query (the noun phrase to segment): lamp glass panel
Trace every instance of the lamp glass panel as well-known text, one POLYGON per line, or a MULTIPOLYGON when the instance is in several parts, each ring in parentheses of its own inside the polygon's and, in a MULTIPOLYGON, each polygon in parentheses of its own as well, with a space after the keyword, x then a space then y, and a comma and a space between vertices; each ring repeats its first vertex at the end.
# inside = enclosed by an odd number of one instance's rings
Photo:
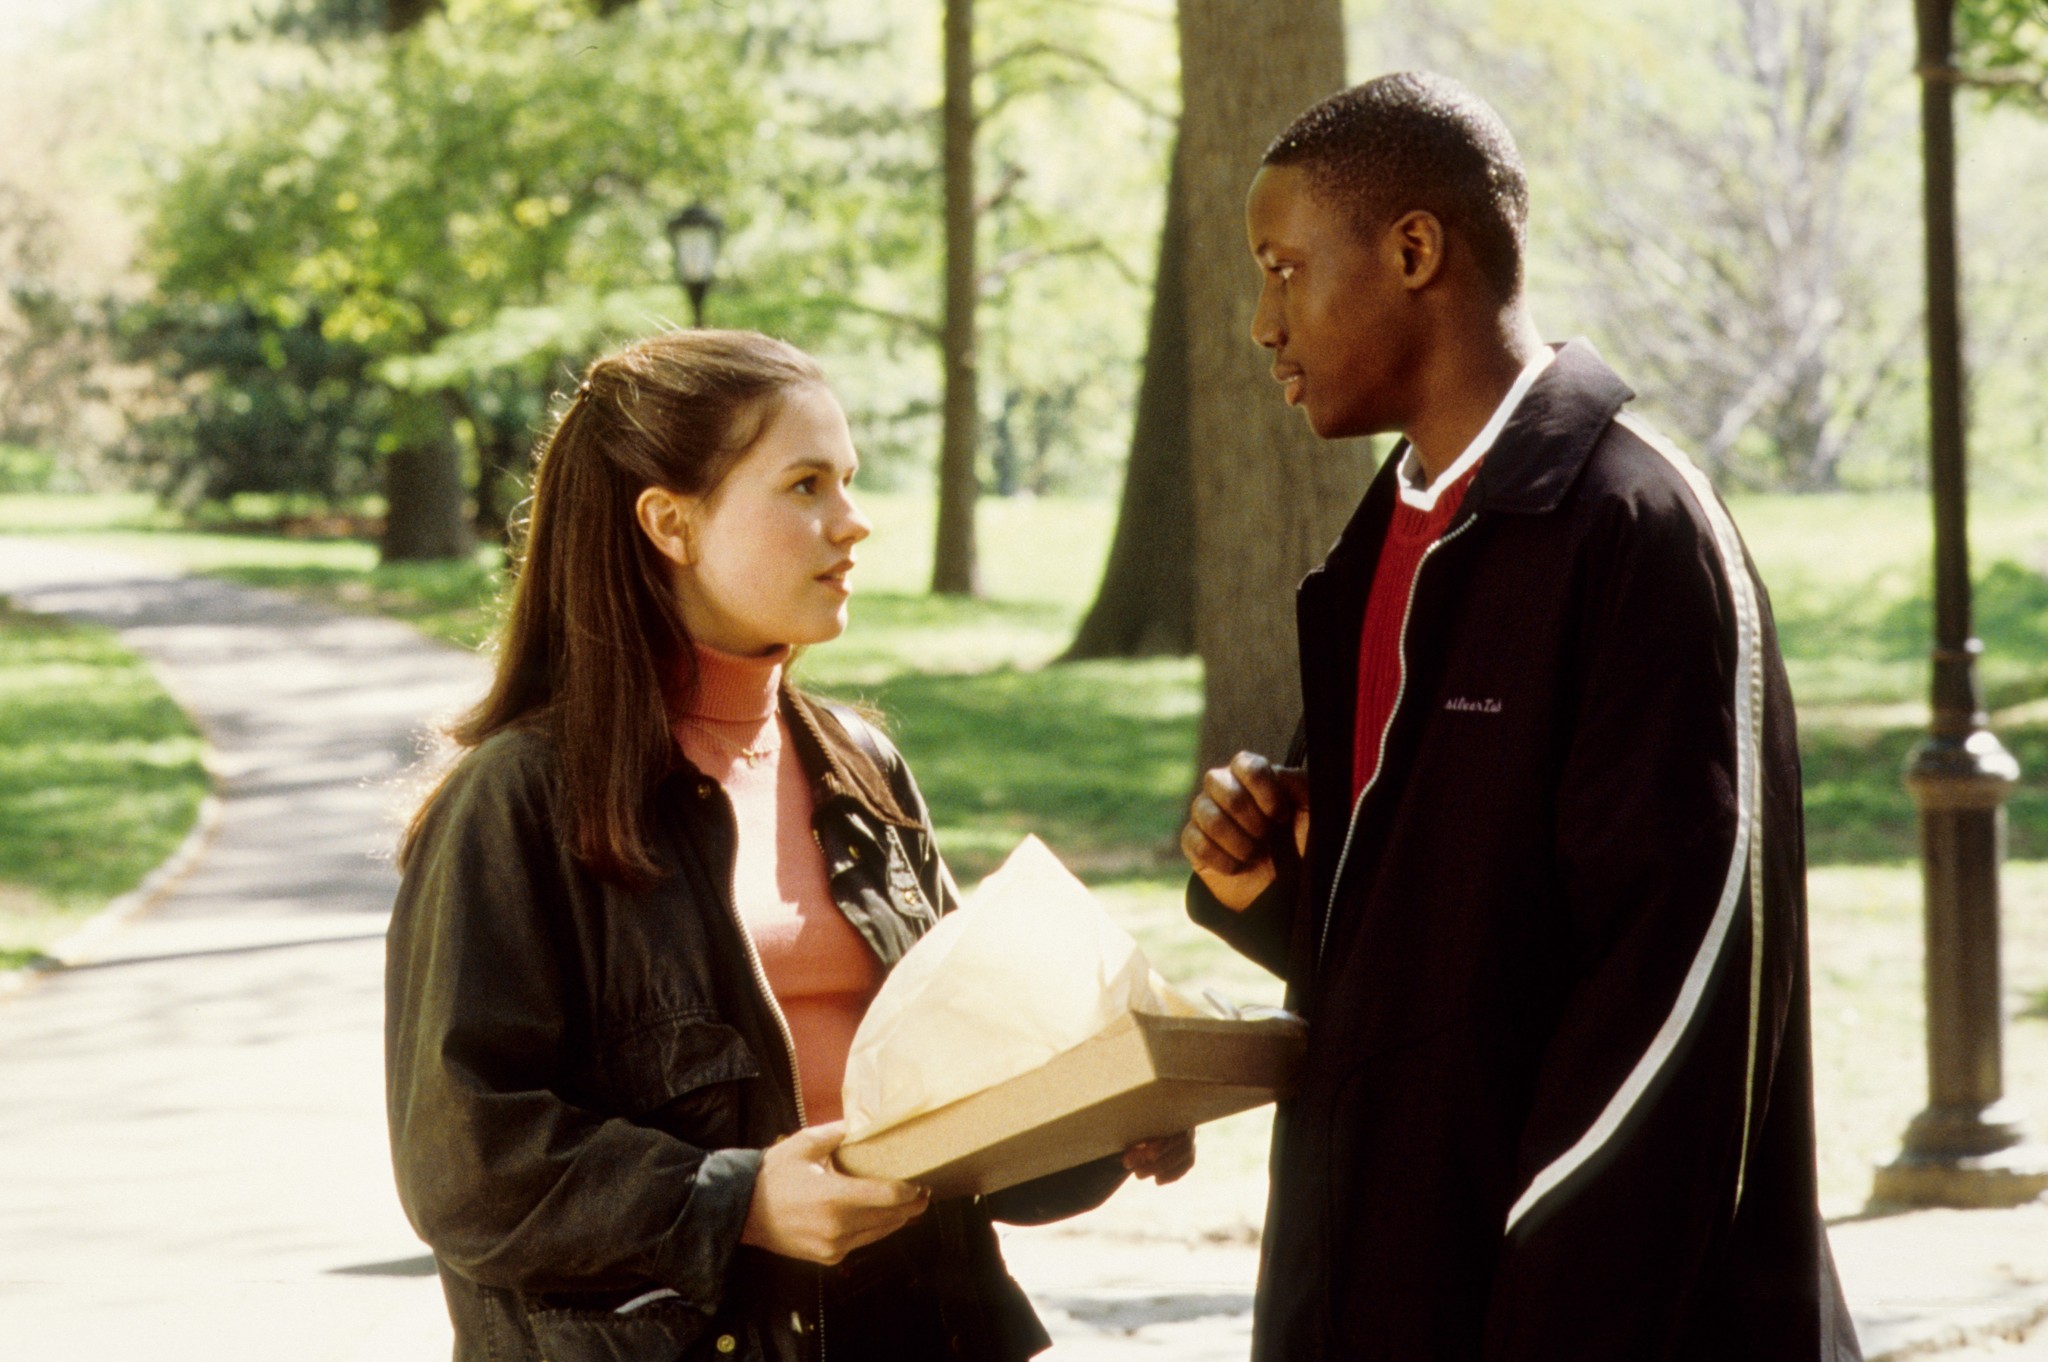
POLYGON ((686 283, 704 283, 712 277, 716 262, 718 243, 715 231, 708 227, 690 226, 678 230, 673 237, 677 274, 686 283))

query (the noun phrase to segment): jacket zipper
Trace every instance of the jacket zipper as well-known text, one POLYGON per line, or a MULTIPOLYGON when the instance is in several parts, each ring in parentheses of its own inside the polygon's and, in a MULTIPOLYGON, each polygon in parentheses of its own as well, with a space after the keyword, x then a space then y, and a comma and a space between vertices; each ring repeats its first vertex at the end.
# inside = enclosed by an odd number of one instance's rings
POLYGON ((1463 533, 1477 520, 1473 514, 1423 551, 1412 576, 1397 640, 1397 656, 1400 666, 1400 677, 1393 702, 1379 736, 1373 775, 1355 798, 1325 910, 1325 918, 1318 941, 1315 963, 1319 972, 1326 948, 1343 874, 1356 831, 1364 800, 1374 787, 1383 772, 1387 743, 1407 690, 1409 675, 1406 657, 1406 634, 1422 570, 1437 551, 1463 533))
MULTIPOLYGON (((784 1041, 792 1082, 792 1091, 799 1129, 808 1127, 808 1118, 802 1091, 800 1069, 792 1031, 772 989, 756 946, 737 906, 737 820, 729 799, 721 789, 719 793, 724 802, 733 831, 735 852, 728 874, 727 906, 747 954, 755 981, 784 1041)), ((816 1274, 817 1306, 818 1362, 824 1362, 825 1350, 824 1317, 825 1291, 823 1272, 816 1274)))

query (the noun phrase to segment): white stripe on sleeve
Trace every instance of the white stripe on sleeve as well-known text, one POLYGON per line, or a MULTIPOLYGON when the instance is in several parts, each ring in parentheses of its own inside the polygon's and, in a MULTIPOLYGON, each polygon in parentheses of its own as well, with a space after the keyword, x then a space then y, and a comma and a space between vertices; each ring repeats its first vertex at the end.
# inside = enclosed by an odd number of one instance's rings
MULTIPOLYGON (((1709 978, 1726 943, 1759 838, 1762 617, 1735 529, 1698 467, 1649 424, 1624 411, 1615 421, 1645 442, 1679 473, 1711 528, 1717 553, 1735 605, 1737 656, 1734 672, 1734 713, 1737 718, 1737 830, 1718 905, 1666 1019, 1635 1066, 1585 1134, 1534 1178, 1507 1215, 1505 1232, 1511 1233, 1526 1215, 1611 1142, 1670 1059, 1696 1015, 1709 978)), ((1749 1056, 1745 1079, 1741 1170, 1746 1160, 1754 1068, 1762 953, 1762 901, 1759 883, 1752 886, 1749 1056)))

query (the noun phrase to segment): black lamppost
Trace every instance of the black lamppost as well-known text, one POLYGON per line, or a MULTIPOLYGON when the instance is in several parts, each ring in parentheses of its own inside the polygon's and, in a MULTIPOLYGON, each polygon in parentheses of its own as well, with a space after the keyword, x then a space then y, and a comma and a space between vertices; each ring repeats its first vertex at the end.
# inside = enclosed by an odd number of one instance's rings
POLYGON ((2048 1189, 2048 1153, 2031 1142, 2003 1091, 1999 886, 2006 798, 2019 775, 2017 763, 1988 728, 1974 665, 1983 645, 1972 635, 1967 539, 1963 379, 1956 226, 1953 25, 1954 0, 1915 0, 1922 100, 1934 539, 1935 613, 1930 732, 1913 754, 1904 780, 1919 812, 1925 895, 1928 1105, 1909 1125, 1899 1157, 1877 1171, 1874 1200, 1918 1205, 1987 1206, 2020 1204, 2048 1189))
POLYGON ((702 327, 704 301, 713 282, 725 228, 722 218, 700 202, 694 202, 669 220, 665 228, 672 247, 676 279, 690 296, 694 327, 702 327))

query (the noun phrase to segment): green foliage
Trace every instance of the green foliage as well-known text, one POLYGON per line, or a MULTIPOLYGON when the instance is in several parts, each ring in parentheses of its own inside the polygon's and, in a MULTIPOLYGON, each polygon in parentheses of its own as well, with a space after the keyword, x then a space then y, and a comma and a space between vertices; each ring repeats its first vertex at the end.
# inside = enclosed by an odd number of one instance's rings
POLYGON ((54 458, 45 451, 20 445, 0 443, 0 494, 43 492, 48 488, 56 473, 54 458))
POLYGON ((329 338, 317 310, 287 325, 242 303, 135 309, 127 319, 129 353, 149 360, 189 398, 137 424, 117 455, 162 494, 188 504, 255 492, 307 494, 331 501, 362 496, 376 488, 376 433, 387 420, 389 404, 384 388, 367 381, 370 356, 361 346, 329 338))
POLYGON ((0 946, 19 954, 46 941, 60 926, 130 888, 182 840, 208 787, 198 735, 141 662, 105 632, 21 612, 0 598, 0 946))
MULTIPOLYGON (((1125 451, 1156 242, 1174 85, 1171 14, 1056 0, 985 0, 977 5, 979 253, 982 268, 980 379, 984 487, 1067 491, 1112 485, 1125 451), (1007 478, 996 462, 1007 441, 1014 458, 1007 478)), ((893 485, 921 485, 937 443, 941 187, 939 182, 940 10, 925 0, 883 1, 785 8, 761 24, 762 90, 781 152, 750 234, 732 243, 733 293, 713 293, 713 312, 755 309, 823 354, 876 480, 893 485), (759 283, 773 275, 789 282, 775 312, 759 283)))
POLYGON ((655 5, 600 23, 555 0, 458 0, 447 13, 399 39, 367 43, 334 55, 322 80, 283 90, 248 122, 188 157, 160 201, 155 264, 169 293, 245 301, 290 324, 319 307, 326 333, 378 355, 416 354, 434 341, 487 323, 500 307, 541 303, 564 276, 598 287, 645 283, 663 207, 688 193, 719 195, 739 167, 753 112, 736 87, 733 41, 707 22, 683 22, 655 5))
MULTIPOLYGON (((525 446, 542 419, 549 385, 612 332, 651 330, 650 281, 662 278, 659 224, 688 195, 722 198, 745 171, 757 109, 741 88, 738 37, 718 7, 636 6, 605 22, 559 0, 462 0, 400 37, 331 42, 313 73, 280 85, 246 118, 188 152, 157 194, 148 257, 164 297, 137 329, 157 338, 162 370, 197 400, 193 411, 142 428, 142 457, 208 492, 248 488, 356 490, 355 469, 393 447, 392 410, 365 380, 446 398, 438 409, 478 450, 525 446), (339 377, 354 396, 332 392, 339 377)), ((661 304, 673 304, 674 289, 653 289, 661 304)))
MULTIPOLYGON (((86 407, 105 395, 95 365, 101 357, 99 311, 58 279, 61 227, 54 214, 24 189, 0 181, 0 346, 0 447, 75 445, 83 439, 86 407)), ((21 474, 16 471, 0 468, 0 487, 21 474)))
POLYGON ((1993 102, 2013 102, 2039 113, 2048 111, 2048 10, 2035 0, 1959 0, 1955 12, 1956 63, 1993 102))
MULTIPOLYGON (((329 342, 369 357, 368 376, 394 388, 441 395, 482 476, 514 464, 546 419, 546 395, 596 350, 682 314, 659 229, 669 212, 695 198, 719 208, 730 230, 709 320, 779 332, 825 355, 876 477, 915 481, 935 439, 938 240, 935 15, 910 0, 867 6, 636 4, 603 19, 571 0, 462 0, 398 38, 363 32, 348 4, 280 0, 265 29, 317 40, 320 59, 183 153, 155 194, 148 258, 175 317, 207 308, 243 308, 280 333, 315 324, 329 342)), ((1165 18, 1028 0, 982 6, 986 299, 983 383, 997 485, 1038 490, 1112 482, 1126 436, 1170 121, 1171 29, 1165 18)), ((159 466, 195 450, 190 418, 147 428, 159 466)), ((242 388, 250 370, 210 369, 221 407, 270 406, 242 388)), ((171 355, 164 366, 186 395, 204 386, 171 355)))

